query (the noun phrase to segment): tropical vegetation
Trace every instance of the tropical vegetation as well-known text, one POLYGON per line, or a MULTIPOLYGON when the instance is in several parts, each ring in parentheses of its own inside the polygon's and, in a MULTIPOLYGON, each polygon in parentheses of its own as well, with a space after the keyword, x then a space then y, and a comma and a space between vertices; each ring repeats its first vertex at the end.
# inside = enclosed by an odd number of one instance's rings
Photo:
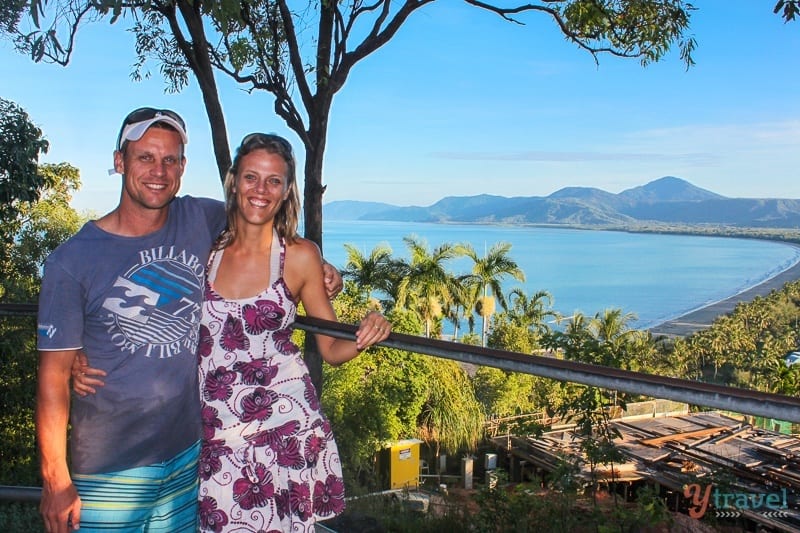
MULTIPOLYGON (((0 217, 3 239, 0 249, 0 303, 29 303, 37 300, 42 264, 47 255, 61 242, 76 232, 83 219, 69 206, 71 194, 80 187, 79 171, 67 163, 39 164, 37 159, 48 149, 48 143, 25 111, 12 102, 0 98, 0 197, 2 201, 0 217)), ((0 394, 2 408, 0 419, 0 485, 39 486, 39 481, 34 439, 33 413, 35 396, 36 350, 36 322, 32 316, 7 315, 0 317, 0 394)), ((17 503, 2 502, 0 509, 0 531, 41 531, 41 524, 32 507, 17 503)))

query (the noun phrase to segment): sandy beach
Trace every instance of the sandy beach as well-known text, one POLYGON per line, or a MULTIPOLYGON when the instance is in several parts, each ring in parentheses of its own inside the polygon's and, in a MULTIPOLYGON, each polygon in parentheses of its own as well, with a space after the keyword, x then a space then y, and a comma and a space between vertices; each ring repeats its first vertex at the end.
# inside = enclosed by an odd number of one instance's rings
POLYGON ((710 327, 714 320, 719 316, 730 313, 738 303, 751 301, 758 296, 764 296, 776 289, 782 288, 785 283, 800 279, 800 262, 777 275, 743 292, 721 301, 709 305, 679 317, 654 326, 649 330, 653 335, 678 336, 686 336, 700 330, 710 327))

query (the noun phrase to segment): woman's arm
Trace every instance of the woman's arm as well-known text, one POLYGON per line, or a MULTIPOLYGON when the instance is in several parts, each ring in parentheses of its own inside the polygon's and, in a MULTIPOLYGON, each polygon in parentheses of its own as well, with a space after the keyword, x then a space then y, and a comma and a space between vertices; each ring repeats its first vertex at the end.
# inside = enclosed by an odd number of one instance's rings
MULTIPOLYGON (((294 244, 287 246, 286 259, 284 270, 284 277, 291 290, 303 304, 308 316, 329 320, 336 320, 336 316, 325 289, 321 255, 317 246, 311 241, 299 238, 294 244)), ((322 335, 316 335, 318 347, 323 358, 328 363, 334 365, 341 364, 357 356, 359 352, 387 338, 391 332, 391 324, 378 312, 370 310, 362 320, 356 333, 355 341, 334 338, 322 335)))

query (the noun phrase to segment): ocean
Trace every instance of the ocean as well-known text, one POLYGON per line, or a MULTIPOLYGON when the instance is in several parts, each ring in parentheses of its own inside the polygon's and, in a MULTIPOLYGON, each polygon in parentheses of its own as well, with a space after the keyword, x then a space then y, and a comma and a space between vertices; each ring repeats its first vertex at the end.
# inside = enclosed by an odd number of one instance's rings
MULTIPOLYGON (((509 254, 526 274, 525 283, 509 280, 503 284, 506 293, 517 286, 530 295, 543 289, 553 296, 553 308, 567 317, 578 311, 590 317, 606 309, 617 308, 638 318, 630 326, 639 329, 646 329, 704 306, 737 294, 779 273, 800 261, 800 248, 772 241, 700 236, 628 233, 624 232, 485 225, 457 225, 393 222, 325 221, 323 228, 324 255, 329 262, 341 269, 345 266, 347 257, 344 244, 351 244, 367 255, 378 244, 388 244, 396 257, 409 258, 403 237, 414 235, 425 240, 431 249, 443 243, 470 243, 479 254, 501 240, 512 244, 509 254)), ((471 259, 459 259, 448 265, 453 274, 468 273, 471 267, 471 259)))

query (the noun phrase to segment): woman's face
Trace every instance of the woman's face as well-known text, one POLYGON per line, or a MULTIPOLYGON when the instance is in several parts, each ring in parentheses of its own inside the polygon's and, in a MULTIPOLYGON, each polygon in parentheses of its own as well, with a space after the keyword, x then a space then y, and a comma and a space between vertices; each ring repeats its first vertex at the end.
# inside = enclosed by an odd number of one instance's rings
POLYGON ((257 149, 241 158, 233 192, 236 198, 238 209, 238 215, 242 223, 246 223, 259 225, 272 221, 289 194, 288 177, 288 166, 280 155, 261 149, 257 149))

